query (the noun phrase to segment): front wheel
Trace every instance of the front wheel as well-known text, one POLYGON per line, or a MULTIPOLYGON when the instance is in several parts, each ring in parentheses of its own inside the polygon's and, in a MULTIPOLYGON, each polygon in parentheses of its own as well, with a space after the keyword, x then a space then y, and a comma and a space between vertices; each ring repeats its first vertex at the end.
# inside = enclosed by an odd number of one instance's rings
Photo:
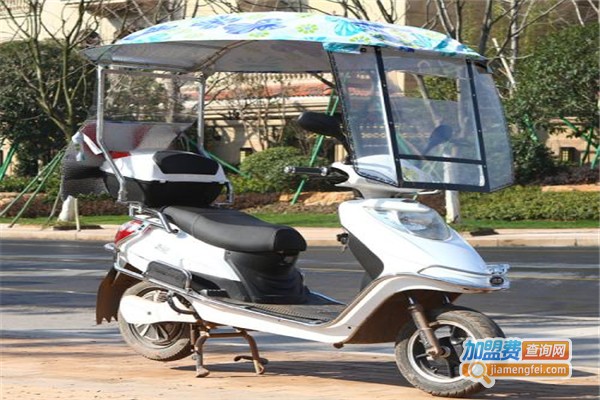
MULTIPOLYGON (((158 361, 172 361, 184 358, 190 355, 192 347, 190 341, 190 333, 189 324, 177 322, 166 322, 150 324, 131 324, 127 323, 119 311, 118 318, 118 323, 120 331, 126 343, 138 353, 147 358, 158 361)), ((157 302, 163 302, 167 301, 167 291, 149 282, 141 282, 124 291, 124 296, 129 295, 133 295, 157 302)))
POLYGON ((411 321, 404 325, 398 335, 395 348, 395 357, 398 368, 402 375, 414 386, 435 396, 450 397, 466 397, 484 389, 483 385, 463 378, 460 374, 460 357, 463 351, 463 344, 467 338, 480 339, 491 337, 504 337, 503 333, 496 323, 486 316, 474 310, 453 306, 446 306, 439 309, 427 312, 427 316, 433 330, 441 345, 450 351, 449 356, 435 359, 426 354, 424 345, 421 341, 415 324, 411 321))

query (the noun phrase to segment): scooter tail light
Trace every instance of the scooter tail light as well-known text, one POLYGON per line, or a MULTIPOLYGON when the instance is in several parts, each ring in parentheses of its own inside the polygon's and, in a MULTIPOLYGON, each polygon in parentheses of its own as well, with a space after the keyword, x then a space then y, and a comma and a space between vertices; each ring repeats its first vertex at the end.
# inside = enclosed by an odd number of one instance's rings
POLYGON ((121 242, 137 232, 139 232, 144 222, 137 220, 131 220, 126 223, 122 224, 119 228, 115 236, 114 243, 117 244, 121 242))

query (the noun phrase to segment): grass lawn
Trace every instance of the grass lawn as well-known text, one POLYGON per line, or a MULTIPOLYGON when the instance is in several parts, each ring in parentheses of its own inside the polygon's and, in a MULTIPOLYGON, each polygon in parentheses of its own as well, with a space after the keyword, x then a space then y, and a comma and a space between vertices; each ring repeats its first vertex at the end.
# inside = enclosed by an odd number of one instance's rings
POLYGON ((341 227, 338 216, 337 214, 316 214, 300 213, 278 214, 268 214, 258 213, 253 215, 270 223, 302 227, 341 227))
MULTIPOLYGON (((451 226, 458 231, 470 231, 483 228, 506 229, 550 229, 561 228, 565 229, 588 228, 599 228, 599 222, 594 220, 572 221, 548 221, 544 220, 532 221, 508 221, 486 220, 479 221, 473 220, 465 220, 460 224, 451 226)), ((255 216, 269 222, 274 223, 294 226, 307 227, 341 227, 337 214, 291 214, 255 214, 255 216)))
MULTIPOLYGON (((256 217, 272 223, 279 224, 307 227, 340 227, 337 214, 299 214, 254 214, 256 217)), ((121 224, 131 219, 125 215, 111 215, 109 216, 85 216, 80 218, 81 224, 106 225, 110 224, 115 225, 121 224)), ((47 217, 39 217, 37 218, 22 218, 18 220, 17 224, 30 225, 42 225, 46 223, 47 217)), ((0 223, 10 223, 13 218, 0 218, 0 223)))
POLYGON ((494 220, 470 220, 466 219, 460 224, 455 224, 451 226, 458 231, 470 231, 483 228, 504 229, 555 229, 559 228, 564 229, 593 228, 599 228, 599 222, 595 220, 565 221, 533 220, 512 221, 494 220))
MULTIPOLYGON (((453 225, 453 228, 459 231, 470 231, 482 228, 505 229, 540 229, 569 228, 573 229, 580 228, 599 228, 599 222, 595 220, 567 221, 549 221, 545 220, 529 221, 469 220, 464 220, 461 224, 453 225)), ((258 213, 254 216, 272 223, 302 227, 340 227, 339 220, 337 214, 292 213, 258 213)), ((125 215, 113 215, 111 216, 89 216, 81 217, 81 224, 107 225, 109 224, 116 225, 121 224, 129 220, 129 217, 125 215)), ((39 218, 21 218, 17 224, 30 224, 41 225, 46 223, 47 217, 41 217, 39 218)), ((0 223, 10 223, 13 218, 0 218, 0 223)))
MULTIPOLYGON (((103 216, 86 216, 80 217, 80 222, 83 226, 84 224, 91 225, 119 225, 131 219, 126 215, 105 215, 103 216)), ((48 219, 47 217, 38 217, 36 218, 20 218, 17 222, 17 224, 28 225, 45 225, 48 219)), ((6 218, 2 217, 4 218, 0 218, 0 223, 10 223, 13 218, 6 218)), ((55 217, 51 222, 53 225, 56 221, 55 217)))

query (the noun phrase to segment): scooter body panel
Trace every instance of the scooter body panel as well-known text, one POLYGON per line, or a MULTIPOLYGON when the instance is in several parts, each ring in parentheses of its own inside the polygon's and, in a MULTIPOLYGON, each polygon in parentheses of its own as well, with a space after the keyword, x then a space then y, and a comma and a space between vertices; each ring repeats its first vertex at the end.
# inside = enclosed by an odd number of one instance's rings
POLYGON ((143 273, 151 262, 157 262, 187 270, 196 274, 234 281, 239 281, 240 279, 233 269, 225 259, 225 249, 214 246, 197 239, 173 225, 171 227, 177 231, 169 233, 165 230, 150 225, 146 230, 136 237, 128 240, 121 245, 119 254, 123 262, 127 262, 143 273))
MULTIPOLYGON (((366 288, 337 318, 329 322, 317 324, 301 322, 251 310, 208 297, 187 297, 196 313, 200 316, 204 322, 216 325, 231 326, 242 329, 253 330, 326 343, 343 343, 349 340, 379 307, 395 294, 418 290, 463 293, 472 293, 487 292, 490 288, 468 288, 415 275, 404 274, 379 279, 366 288)), ((157 303, 134 296, 124 296, 121 302, 122 312, 129 323, 153 323, 171 321, 187 321, 187 317, 171 309, 170 316, 165 310, 164 303, 157 303)), ((407 311, 398 309, 398 316, 407 311)))
MULTIPOLYGON (((196 293, 191 294, 183 290, 177 292, 188 300, 197 314, 206 322, 213 324, 271 333, 328 343, 342 343, 349 340, 355 333, 379 307, 396 294, 419 290, 446 293, 480 293, 506 289, 508 282, 495 286, 490 283, 492 274, 477 252, 454 231, 449 229, 446 239, 438 240, 421 237, 391 225, 377 216, 375 210, 407 212, 431 211, 428 207, 401 199, 370 199, 348 201, 340 205, 340 219, 345 229, 366 246, 383 262, 383 268, 379 276, 334 320, 324 323, 307 323, 250 309, 196 293)), ((151 262, 159 262, 209 277, 220 278, 239 281, 239 277, 225 259, 225 250, 205 243, 180 230, 173 233, 149 225, 137 235, 120 245, 121 265, 125 262, 130 263, 143 274, 151 262)), ((127 322, 144 323, 187 321, 192 317, 171 310, 170 314, 165 306, 131 296, 125 296, 121 302, 122 312, 127 322)), ((403 314, 407 310, 397 310, 403 314)))
MULTIPOLYGON (((181 46, 178 37, 190 30, 186 20, 182 26, 170 24, 173 39, 162 40, 136 34, 108 47, 89 50, 87 56, 98 65, 96 115, 82 127, 67 150, 65 179, 102 179, 109 194, 119 201, 128 203, 134 220, 120 228, 114 244, 106 246, 115 256, 115 264, 103 281, 98 294, 97 321, 122 315, 119 326, 126 342, 148 359, 171 361, 195 353, 197 377, 206 377, 202 346, 209 337, 244 337, 249 343, 256 372, 264 373, 264 363, 248 330, 335 344, 397 342, 395 354, 398 367, 409 383, 432 394, 448 397, 466 396, 481 390, 481 383, 461 377, 460 354, 468 337, 479 339, 503 333, 492 320, 449 304, 461 293, 487 293, 508 288, 507 265, 487 265, 474 249, 443 222, 435 211, 414 201, 394 197, 424 194, 424 190, 494 191, 512 184, 509 135, 486 59, 470 51, 459 51, 461 43, 443 40, 444 50, 435 45, 434 33, 405 31, 431 39, 431 46, 412 45, 415 55, 386 43, 359 40, 360 52, 331 49, 316 55, 311 50, 322 45, 324 40, 277 35, 266 41, 256 41, 254 35, 237 35, 235 47, 221 37, 207 47, 204 39, 187 41, 184 60, 166 60, 165 53, 181 46), (365 270, 362 289, 348 307, 309 291, 295 262, 307 245, 298 232, 249 218, 229 216, 214 203, 225 194, 230 205, 234 194, 219 159, 203 150, 206 77, 216 72, 331 72, 331 86, 337 89, 326 114, 305 112, 297 122, 305 130, 340 140, 348 154, 344 163, 333 163, 332 168, 288 167, 286 171, 300 175, 326 177, 339 186, 357 191, 362 199, 340 205, 340 221, 349 234, 338 237, 349 246, 365 270), (129 96, 121 106, 119 100, 142 82, 135 82, 137 76, 169 86, 169 105, 153 111, 131 110, 129 96), (283 59, 273 42, 299 39, 306 45, 306 62, 283 59), (455 84, 456 91, 432 103, 425 90, 428 76, 455 84), (388 74, 416 76, 423 97, 387 84, 388 74), (247 58, 255 49, 275 62, 243 64, 227 60, 247 58), (126 42, 131 39, 155 51, 138 52, 126 42), (211 332, 223 327, 232 327, 234 332, 211 332), (197 121, 196 138, 190 128, 193 120, 197 121), (190 96, 192 83, 197 87, 196 96, 190 96), (192 236, 168 221, 175 221, 192 236), (110 78, 130 75, 132 79, 110 78)), ((289 27, 304 18, 317 16, 281 13, 281 21, 289 27)), ((396 27, 377 24, 376 31, 398 34, 396 27)), ((357 24, 357 21, 328 19, 327 23, 357 24)), ((250 22, 262 15, 243 16, 250 22)), ((155 105, 166 104, 158 97, 155 105)))
MULTIPOLYGON (((420 236, 402 228, 401 224, 392 224, 387 220, 377 216, 383 212, 416 213, 435 212, 424 205, 403 199, 370 199, 366 200, 352 200, 341 204, 339 210, 342 226, 372 252, 383 263, 383 268, 377 277, 382 277, 408 273, 445 280, 469 287, 491 286, 489 280, 492 276, 488 266, 476 251, 452 229, 447 227, 447 236, 442 239, 432 239, 420 236)), ((508 288, 508 281, 504 280, 502 288, 508 288)))

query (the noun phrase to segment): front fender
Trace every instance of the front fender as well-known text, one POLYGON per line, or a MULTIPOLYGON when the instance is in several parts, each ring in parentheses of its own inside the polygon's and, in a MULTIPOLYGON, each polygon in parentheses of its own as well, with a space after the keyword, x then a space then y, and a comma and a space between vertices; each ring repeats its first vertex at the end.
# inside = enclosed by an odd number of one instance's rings
POLYGON ((426 310, 431 310, 439 308, 445 305, 447 300, 453 302, 459 297, 461 293, 444 292, 432 290, 413 290, 406 292, 398 292, 388 298, 358 326, 354 333, 343 343, 348 344, 366 344, 395 342, 401 327, 412 319, 408 308, 409 304, 407 295, 412 296, 426 310))

